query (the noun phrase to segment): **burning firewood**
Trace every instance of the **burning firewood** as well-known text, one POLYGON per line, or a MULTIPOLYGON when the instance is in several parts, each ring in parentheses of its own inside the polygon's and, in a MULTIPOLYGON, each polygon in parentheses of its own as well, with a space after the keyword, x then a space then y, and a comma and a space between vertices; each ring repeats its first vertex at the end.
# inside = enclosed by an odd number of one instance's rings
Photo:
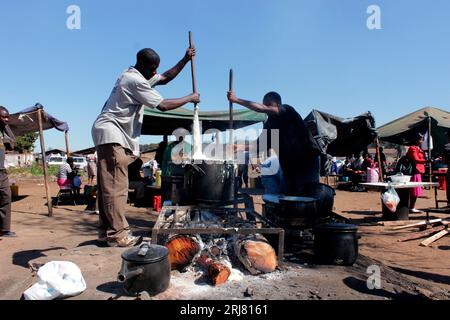
POLYGON ((179 235, 169 239, 165 245, 169 251, 169 255, 168 255, 172 270, 182 270, 191 264, 194 258, 200 251, 200 245, 195 237, 189 236, 183 236, 179 235))
POLYGON ((237 239, 234 244, 234 250, 237 257, 245 267, 249 271, 253 274, 268 273, 275 271, 277 264, 277 257, 274 249, 262 235, 250 235, 250 236, 237 239))
POLYGON ((207 276, 212 285, 216 286, 225 283, 228 279, 231 274, 231 264, 224 258, 211 258, 209 250, 204 250, 201 254, 196 261, 196 264, 206 269, 207 271, 207 276))

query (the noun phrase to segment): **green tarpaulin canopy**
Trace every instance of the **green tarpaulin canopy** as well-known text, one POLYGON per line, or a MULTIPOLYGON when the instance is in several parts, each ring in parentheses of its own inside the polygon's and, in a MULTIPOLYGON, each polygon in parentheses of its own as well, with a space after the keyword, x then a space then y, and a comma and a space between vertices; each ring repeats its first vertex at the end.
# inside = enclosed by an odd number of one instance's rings
MULTIPOLYGON (((175 129, 182 128, 191 131, 193 120, 193 115, 194 111, 183 108, 165 112, 160 111, 157 109, 146 108, 144 112, 143 127, 142 125, 141 135, 172 135, 175 129)), ((229 127, 229 110, 225 111, 199 111, 199 117, 203 131, 210 129, 217 129, 221 131, 226 131, 229 127)), ((246 109, 234 110, 233 115, 234 124, 233 125, 234 129, 238 129, 244 127, 266 120, 266 115, 262 113, 259 113, 246 109)))
POLYGON ((446 133, 450 128, 450 112, 431 107, 425 107, 386 124, 377 129, 381 140, 402 145, 407 145, 411 143, 415 134, 428 132, 429 118, 431 119, 431 134, 433 138, 434 153, 439 153, 446 141, 446 133))

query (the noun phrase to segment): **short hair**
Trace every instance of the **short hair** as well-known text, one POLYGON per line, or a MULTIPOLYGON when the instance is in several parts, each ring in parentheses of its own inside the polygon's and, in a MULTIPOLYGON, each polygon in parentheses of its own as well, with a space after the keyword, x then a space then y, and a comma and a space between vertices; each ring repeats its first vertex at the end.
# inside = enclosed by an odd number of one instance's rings
POLYGON ((0 112, 3 111, 9 114, 9 112, 7 108, 3 106, 0 106, 0 112))
POLYGON ((72 164, 74 161, 75 160, 71 157, 68 157, 66 161, 68 164, 72 164))
POLYGON ((276 92, 270 92, 265 95, 263 100, 265 101, 269 101, 274 102, 281 105, 282 103, 282 99, 280 95, 276 92))
POLYGON ((144 48, 137 53, 137 64, 142 64, 147 65, 156 70, 158 67, 160 62, 160 58, 158 54, 152 49, 148 48, 144 48))

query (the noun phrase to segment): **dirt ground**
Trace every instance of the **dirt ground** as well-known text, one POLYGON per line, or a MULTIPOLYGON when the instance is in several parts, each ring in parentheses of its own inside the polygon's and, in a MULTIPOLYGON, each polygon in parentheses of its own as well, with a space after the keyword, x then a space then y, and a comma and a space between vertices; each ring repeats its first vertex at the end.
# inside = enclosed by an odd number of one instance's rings
MULTIPOLYGON (((284 268, 271 274, 256 276, 246 275, 216 288, 207 284, 200 273, 186 273, 172 272, 170 286, 167 291, 150 299, 159 300, 175 299, 192 300, 224 299, 228 300, 245 299, 295 300, 300 299, 350 299, 354 300, 403 299, 450 299, 450 268, 446 265, 450 259, 450 237, 444 237, 429 247, 419 247, 420 240, 397 242, 400 237, 415 230, 398 232, 392 231, 392 227, 381 225, 380 198, 378 192, 359 192, 355 193, 338 190, 335 201, 335 211, 358 225, 361 236, 359 243, 360 258, 353 267, 327 266, 312 265, 311 252, 306 251, 301 254, 286 254, 284 268), (366 283, 369 276, 366 268, 375 264, 381 268, 381 289, 369 290, 366 283)), ((85 205, 62 205, 54 210, 54 218, 48 218, 43 182, 39 180, 22 180, 18 181, 21 196, 13 202, 13 230, 18 234, 18 238, 0 238, 0 299, 18 300, 28 287, 36 282, 36 278, 29 268, 30 264, 38 265, 50 261, 72 261, 80 267, 87 284, 87 290, 80 295, 71 299, 90 299, 102 300, 111 299, 136 299, 126 296, 116 279, 121 263, 121 253, 126 249, 98 247, 95 241, 97 234, 96 227, 98 215, 84 213, 85 205)), ((128 220, 135 234, 142 235, 148 239, 157 216, 143 208, 128 206, 128 220)), ((430 190, 425 190, 425 197, 418 199, 418 208, 433 207, 435 194, 430 190)), ((254 196, 255 207, 260 213, 262 200, 260 196, 254 196)), ((420 220, 424 218, 424 214, 413 214, 410 220, 420 220)), ((56 184, 52 184, 52 195, 56 194, 56 184)), ((439 198, 445 198, 444 192, 439 190, 439 198)), ((446 217, 441 215, 432 215, 438 217, 446 217)))

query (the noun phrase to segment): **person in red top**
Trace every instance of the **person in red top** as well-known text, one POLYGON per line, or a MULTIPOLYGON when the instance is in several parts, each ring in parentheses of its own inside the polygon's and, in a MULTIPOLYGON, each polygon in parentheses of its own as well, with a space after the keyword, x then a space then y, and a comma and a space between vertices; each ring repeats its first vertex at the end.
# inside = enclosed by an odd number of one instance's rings
MULTIPOLYGON (((425 156, 425 152, 421 148, 424 138, 422 134, 417 134, 414 140, 414 144, 410 147, 407 153, 407 157, 414 166, 414 170, 413 175, 410 182, 422 182, 422 176, 425 172, 425 163, 427 163, 425 156)), ((422 190, 421 186, 416 188, 410 188, 410 211, 414 213, 421 212, 415 208, 415 206, 417 199, 422 194, 422 190)))

